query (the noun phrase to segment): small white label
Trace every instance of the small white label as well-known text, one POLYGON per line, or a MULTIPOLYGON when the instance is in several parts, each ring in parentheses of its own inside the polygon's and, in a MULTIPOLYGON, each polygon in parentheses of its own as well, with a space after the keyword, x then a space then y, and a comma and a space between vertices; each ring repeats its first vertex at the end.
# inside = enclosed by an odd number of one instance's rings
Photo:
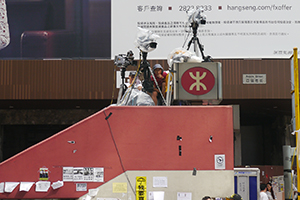
POLYGON ((225 169, 225 155, 215 155, 215 169, 225 169))
POLYGON ((87 191, 87 183, 76 183, 76 191, 87 191))
POLYGON ((243 84, 266 84, 266 74, 243 74, 243 84))

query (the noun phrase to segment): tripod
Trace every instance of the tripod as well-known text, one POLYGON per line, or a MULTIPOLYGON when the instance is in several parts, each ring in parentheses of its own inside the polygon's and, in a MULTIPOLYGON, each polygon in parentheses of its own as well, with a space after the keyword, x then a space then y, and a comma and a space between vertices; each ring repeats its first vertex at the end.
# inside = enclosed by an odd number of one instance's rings
MULTIPOLYGON (((152 93, 154 89, 153 84, 150 77, 152 76, 155 83, 158 86, 158 84, 152 71, 149 63, 146 59, 147 57, 147 52, 142 52, 143 60, 141 64, 141 68, 144 76, 144 80, 143 84, 144 90, 148 93, 152 93)), ((162 92, 159 87, 156 88, 158 89, 164 104, 167 105, 167 103, 162 93, 162 92)))
POLYGON ((127 86, 126 86, 124 81, 125 79, 125 75, 126 67, 122 67, 121 69, 121 73, 122 85, 121 83, 120 88, 117 101, 117 105, 121 104, 120 103, 121 98, 124 94, 127 88, 127 86))
POLYGON ((153 92, 153 85, 151 79, 150 80, 151 71, 149 62, 147 60, 147 52, 142 52, 142 55, 143 59, 141 63, 141 70, 143 73, 144 78, 143 87, 146 92, 151 93, 153 92))
POLYGON ((202 43, 201 45, 197 36, 197 30, 199 26, 200 25, 196 22, 192 22, 191 25, 191 26, 193 30, 193 36, 190 41, 189 41, 187 50, 189 50, 190 47, 193 42, 194 47, 194 51, 197 52, 197 46, 195 45, 198 45, 200 51, 203 59, 205 63, 206 62, 211 62, 210 56, 205 56, 203 50, 204 52, 204 49, 202 43))

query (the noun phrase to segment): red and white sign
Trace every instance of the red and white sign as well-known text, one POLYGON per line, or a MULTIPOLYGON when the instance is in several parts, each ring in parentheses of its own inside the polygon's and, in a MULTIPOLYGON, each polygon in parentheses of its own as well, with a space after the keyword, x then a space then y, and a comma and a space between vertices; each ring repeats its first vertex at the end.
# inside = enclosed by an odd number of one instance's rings
POLYGON ((215 84, 215 78, 212 72, 205 68, 199 67, 193 67, 184 72, 181 78, 181 84, 185 91, 191 94, 196 95, 202 95, 206 94, 212 90, 215 84))

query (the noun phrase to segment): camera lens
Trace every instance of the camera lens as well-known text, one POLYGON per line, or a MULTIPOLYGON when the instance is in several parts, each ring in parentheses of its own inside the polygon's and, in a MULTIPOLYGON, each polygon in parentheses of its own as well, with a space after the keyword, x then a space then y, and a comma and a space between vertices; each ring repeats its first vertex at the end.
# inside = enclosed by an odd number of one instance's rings
POLYGON ((156 48, 157 44, 158 43, 152 42, 150 44, 151 49, 152 48, 156 48))

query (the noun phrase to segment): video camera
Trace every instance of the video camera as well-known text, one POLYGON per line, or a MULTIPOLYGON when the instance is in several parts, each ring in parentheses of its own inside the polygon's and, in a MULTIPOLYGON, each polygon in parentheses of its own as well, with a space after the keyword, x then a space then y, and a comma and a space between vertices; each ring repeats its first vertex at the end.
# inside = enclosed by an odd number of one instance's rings
POLYGON ((194 46, 194 49, 196 53, 197 56, 199 56, 198 53, 196 46, 197 44, 198 46, 202 56, 202 58, 204 61, 205 62, 211 62, 211 57, 209 56, 205 56, 203 50, 204 52, 204 47, 200 42, 197 36, 197 30, 200 24, 201 25, 205 25, 206 23, 206 16, 202 13, 204 12, 203 9, 200 8, 200 9, 188 11, 188 20, 191 25, 189 26, 192 28, 193 32, 193 36, 190 41, 189 41, 187 50, 189 50, 190 47, 193 42, 194 46))
POLYGON ((132 55, 134 55, 132 51, 131 50, 126 53, 128 54, 120 54, 115 56, 114 63, 116 66, 121 68, 123 67, 125 68, 130 65, 135 66, 137 66, 137 61, 134 61, 134 56, 132 55))
POLYGON ((206 16, 202 13, 204 12, 203 9, 198 9, 196 10, 192 10, 188 12, 188 20, 190 24, 195 24, 200 25, 198 24, 205 25, 206 23, 206 16))

